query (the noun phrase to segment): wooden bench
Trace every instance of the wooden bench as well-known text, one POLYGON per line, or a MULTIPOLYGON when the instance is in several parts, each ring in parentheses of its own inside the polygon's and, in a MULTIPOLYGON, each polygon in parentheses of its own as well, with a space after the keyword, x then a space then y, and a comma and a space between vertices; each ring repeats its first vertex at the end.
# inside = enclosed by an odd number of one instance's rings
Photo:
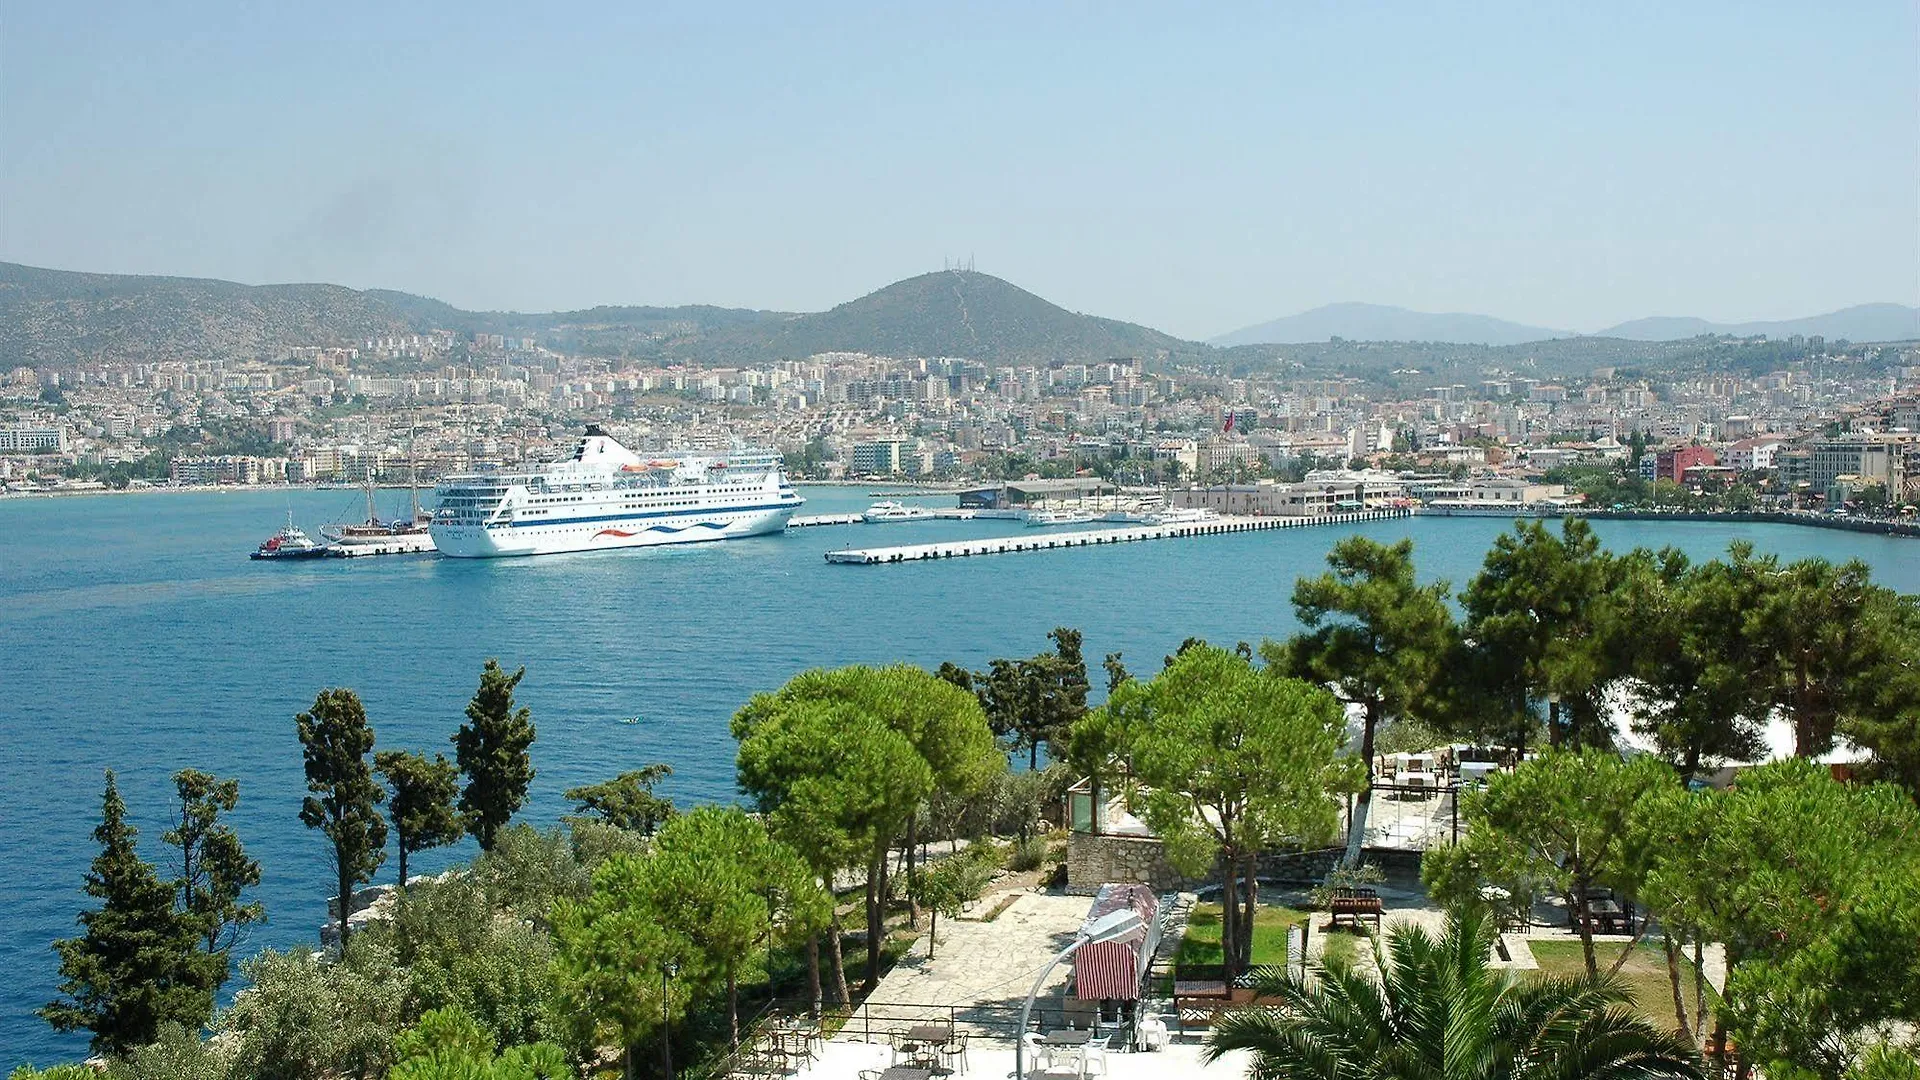
POLYGON ((1329 910, 1332 927, 1338 927, 1343 918, 1349 920, 1356 930, 1360 929, 1362 919, 1371 918, 1376 933, 1380 930, 1383 912, 1383 905, 1375 889, 1367 888, 1336 887, 1329 901, 1329 910))
POLYGON ((1174 1014, 1177 1025, 1181 1028, 1210 1026, 1216 1014, 1233 1003, 1231 988, 1222 980, 1175 980, 1173 992, 1174 1014))

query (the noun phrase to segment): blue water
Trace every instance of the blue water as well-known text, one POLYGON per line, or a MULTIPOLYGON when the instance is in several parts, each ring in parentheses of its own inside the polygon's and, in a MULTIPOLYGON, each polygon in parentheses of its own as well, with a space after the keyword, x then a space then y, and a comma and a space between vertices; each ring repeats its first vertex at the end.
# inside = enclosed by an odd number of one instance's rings
MULTIPOLYGON (((330 882, 325 842, 296 820, 304 786, 293 718, 323 686, 350 685, 362 694, 382 745, 445 751, 486 657, 529 669, 519 694, 539 727, 529 821, 549 825, 564 809, 561 790, 657 760, 676 769, 665 790, 681 802, 733 797, 730 715, 746 699, 809 666, 899 660, 984 666, 989 657, 1037 653, 1056 624, 1083 628, 1090 663, 1117 649, 1136 671, 1150 671, 1189 634, 1227 643, 1292 632, 1288 595, 1296 575, 1319 572, 1328 546, 1353 530, 1384 539, 1413 536, 1422 572, 1465 584, 1503 520, 1420 519, 889 566, 827 566, 821 556, 829 548, 1009 534, 1012 522, 938 522, 830 527, 712 545, 494 562, 405 557, 281 564, 250 562, 243 556, 292 512, 308 528, 356 511, 352 492, 241 492, 0 501, 0 911, 0 1066, 79 1055, 85 1040, 52 1033, 32 1012, 53 995, 57 976, 49 941, 73 933, 105 768, 115 768, 148 857, 159 860, 172 771, 191 765, 243 781, 235 825, 265 871, 259 894, 271 921, 251 936, 249 948, 314 940, 330 882)), ((1784 556, 1862 557, 1891 586, 1920 592, 1920 542, 1788 526, 1616 521, 1596 526, 1609 546, 1675 545, 1706 558, 1740 537, 1784 556)), ((859 489, 809 489, 809 514, 856 510, 872 501, 859 489)), ((473 853, 460 846, 419 858, 422 871, 473 853)))

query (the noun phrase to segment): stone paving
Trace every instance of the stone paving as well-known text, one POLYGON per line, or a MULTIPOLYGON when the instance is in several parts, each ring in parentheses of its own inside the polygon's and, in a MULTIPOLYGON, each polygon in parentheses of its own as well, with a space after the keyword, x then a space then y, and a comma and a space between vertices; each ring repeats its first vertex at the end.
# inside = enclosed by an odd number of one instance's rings
MULTIPOLYGON (((1022 891, 1012 905, 988 922, 967 918, 939 920, 939 940, 928 958, 928 936, 923 933, 870 997, 870 1001, 944 1006, 1010 1002, 1016 1006, 1023 1001, 1040 971, 1078 932, 1092 903, 1088 897, 1022 891)), ((1042 995, 1057 1009, 1072 965, 1064 963, 1052 973, 1042 995)), ((989 913, 1005 894, 986 897, 974 911, 979 914, 989 913)))
MULTIPOLYGON (((1203 1064, 1199 1045, 1177 1044, 1155 1053, 1131 1053, 1109 1050, 1104 1057, 1104 1071, 1096 1074, 1102 1080, 1242 1080, 1248 1073, 1249 1056, 1238 1051, 1212 1064, 1203 1064)), ((891 1047, 883 1043, 869 1043, 836 1039, 825 1044, 817 1060, 792 1076, 794 1080, 855 1080, 865 1070, 882 1071, 894 1063, 891 1047)), ((1014 1052, 1011 1043, 1001 1040, 976 1040, 969 1044, 965 1068, 957 1074, 964 1080, 1004 1080, 1013 1076, 1014 1052)), ((1045 1062, 1026 1061, 1027 1080, 1077 1080, 1083 1074, 1069 1062, 1049 1068, 1045 1062)))

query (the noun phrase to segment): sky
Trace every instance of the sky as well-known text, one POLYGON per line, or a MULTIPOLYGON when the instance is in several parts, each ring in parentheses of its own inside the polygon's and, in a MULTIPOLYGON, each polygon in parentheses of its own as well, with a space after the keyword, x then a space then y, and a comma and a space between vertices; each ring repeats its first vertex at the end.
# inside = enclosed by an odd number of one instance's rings
POLYGON ((1070 308, 1201 339, 1334 301, 1474 312, 1583 333, 1646 315, 1691 315, 1725 321, 1797 317, 1864 302, 1920 303, 1920 6, 1909 0, 1802 3, 1374 4, 698 3, 118 4, 0 0, 0 260, 68 269, 397 288, 471 308, 533 310, 686 302, 810 312, 961 259, 1070 308))

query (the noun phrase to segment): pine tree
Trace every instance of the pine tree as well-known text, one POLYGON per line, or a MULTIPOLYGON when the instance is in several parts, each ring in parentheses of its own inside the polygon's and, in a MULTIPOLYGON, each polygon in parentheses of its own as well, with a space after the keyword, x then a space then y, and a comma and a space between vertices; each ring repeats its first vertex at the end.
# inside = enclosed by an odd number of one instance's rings
POLYGON ((496 835, 525 801, 527 791, 535 772, 528 753, 536 733, 527 708, 515 708, 514 691, 525 674, 524 666, 508 676, 493 658, 485 662, 478 689, 466 709, 468 720, 453 737, 457 763, 468 779, 459 801, 460 811, 482 849, 491 851, 496 835))
POLYGON ((216 992, 229 979, 231 951, 243 926, 264 920, 261 904, 239 902, 244 889, 260 884, 261 870, 259 862, 248 857, 235 831, 220 820, 220 813, 234 811, 240 794, 237 780, 223 780, 197 769, 184 769, 173 775, 180 808, 179 824, 162 838, 180 851, 180 876, 177 882, 183 915, 194 921, 203 944, 209 989, 216 992))
POLYGON ((398 852, 399 883, 403 889, 408 881, 408 861, 411 853, 453 843, 463 835, 453 804, 457 789, 457 775, 454 765, 441 754, 435 754, 431 760, 420 754, 397 750, 378 752, 375 757, 376 768, 386 780, 390 791, 388 806, 398 852))
POLYGON ((53 943, 60 962, 62 998, 43 1007, 39 1014, 58 1031, 90 1030, 95 1052, 119 1052, 154 1041, 162 1025, 173 1021, 197 1029, 211 1016, 212 998, 196 948, 197 924, 175 910, 173 884, 161 879, 152 865, 139 858, 136 848, 137 830, 127 822, 113 771, 106 772, 102 822, 93 834, 102 849, 92 864, 84 889, 102 905, 79 916, 83 936, 53 943))
POLYGON ((369 880, 385 859, 386 825, 378 809, 386 794, 374 778, 366 757, 374 748, 375 737, 358 695, 348 688, 322 690, 310 711, 296 716, 297 729, 303 748, 308 791, 315 793, 304 800, 299 817, 308 827, 321 829, 334 845, 340 939, 343 952, 346 944, 353 886, 369 880))

